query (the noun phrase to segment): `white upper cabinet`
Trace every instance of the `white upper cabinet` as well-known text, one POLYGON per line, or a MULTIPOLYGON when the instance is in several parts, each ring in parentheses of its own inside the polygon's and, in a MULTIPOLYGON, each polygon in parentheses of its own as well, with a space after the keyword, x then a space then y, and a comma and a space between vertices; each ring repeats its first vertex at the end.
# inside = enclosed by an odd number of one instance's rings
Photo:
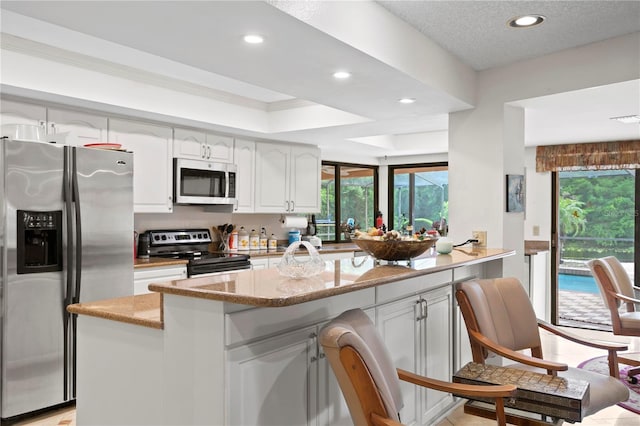
POLYGON ((231 137, 212 134, 206 134, 207 155, 206 159, 212 161, 230 163, 234 163, 234 139, 231 137))
POLYGON ((233 163, 233 152, 234 146, 232 137, 216 135, 192 130, 180 129, 176 128, 174 135, 175 139, 174 144, 173 156, 177 158, 196 159, 218 162, 233 163))
POLYGON ((172 155, 173 149, 172 128, 134 121, 115 119, 109 119, 109 141, 120 143, 122 147, 134 153, 134 213, 168 213, 173 211, 173 174, 172 155))
POLYGON ((291 160, 290 195, 292 201, 291 212, 311 213, 320 212, 321 188, 321 156, 320 151, 317 147, 301 146, 292 146, 291 160))
POLYGON ((320 211, 320 173, 321 167, 320 150, 316 147, 266 143, 258 143, 256 147, 255 212, 266 213, 311 213, 320 211))
POLYGON ((173 156, 176 158, 199 159, 204 159, 206 155, 206 137, 204 133, 195 131, 175 128, 174 131, 174 139, 173 156))
POLYGON ((70 110, 54 109, 48 109, 47 114, 48 119, 47 128, 48 134, 60 134, 65 137, 62 139, 58 139, 58 143, 64 141, 66 144, 74 146, 82 146, 89 143, 108 142, 107 126, 108 118, 70 110))
POLYGON ((15 124, 25 124, 46 126, 46 108, 43 106, 33 104, 2 100, 0 103, 0 125, 15 124))
POLYGON ((237 204, 233 210, 237 213, 254 213, 255 177, 255 157, 256 143, 251 141, 236 139, 234 147, 234 159, 237 167, 236 180, 236 192, 237 204))

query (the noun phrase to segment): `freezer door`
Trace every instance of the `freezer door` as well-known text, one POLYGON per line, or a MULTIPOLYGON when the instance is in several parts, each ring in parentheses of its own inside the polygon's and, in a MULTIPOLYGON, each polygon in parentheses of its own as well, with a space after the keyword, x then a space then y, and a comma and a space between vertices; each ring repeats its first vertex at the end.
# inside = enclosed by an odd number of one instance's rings
POLYGON ((77 209, 79 205, 81 228, 81 252, 78 258, 81 266, 80 277, 79 301, 84 302, 133 295, 133 230, 134 226, 133 205, 133 154, 126 152, 77 147, 75 151, 78 190, 76 204, 77 209))
MULTIPOLYGON (((0 316, 1 344, 1 417, 5 418, 57 404, 65 400, 63 392, 63 311, 64 271, 17 274, 17 210, 40 211, 62 211, 63 165, 63 147, 42 143, 0 141, 3 163, 2 174, 4 193, 2 216, 3 233, 2 280, 0 284, 2 311, 0 316)), ((63 250, 66 243, 63 239, 63 250)))

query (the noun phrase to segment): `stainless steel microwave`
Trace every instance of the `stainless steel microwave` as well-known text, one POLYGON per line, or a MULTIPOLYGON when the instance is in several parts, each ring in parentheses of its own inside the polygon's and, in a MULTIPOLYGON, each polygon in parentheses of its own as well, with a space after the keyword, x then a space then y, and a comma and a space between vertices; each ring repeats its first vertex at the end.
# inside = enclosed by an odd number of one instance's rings
POLYGON ((232 205, 236 203, 236 177, 237 167, 233 164, 174 158, 174 202, 178 204, 217 205, 232 205))

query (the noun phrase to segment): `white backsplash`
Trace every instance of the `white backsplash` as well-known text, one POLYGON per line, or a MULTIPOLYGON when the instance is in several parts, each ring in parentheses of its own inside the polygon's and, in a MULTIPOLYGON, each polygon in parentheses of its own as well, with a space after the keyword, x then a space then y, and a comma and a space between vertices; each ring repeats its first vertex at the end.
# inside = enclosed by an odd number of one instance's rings
MULTIPOLYGON (((202 206, 184 206, 174 205, 173 213, 168 214, 162 213, 139 213, 134 215, 134 229, 139 233, 154 229, 204 228, 210 229, 212 226, 216 226, 228 223, 232 223, 238 227, 244 226, 247 231, 254 229, 259 230, 264 226, 269 236, 273 233, 277 239, 287 239, 290 228, 281 228, 280 219, 282 215, 278 214, 239 214, 206 212, 202 206)), ((306 229, 299 229, 304 234, 306 229)))

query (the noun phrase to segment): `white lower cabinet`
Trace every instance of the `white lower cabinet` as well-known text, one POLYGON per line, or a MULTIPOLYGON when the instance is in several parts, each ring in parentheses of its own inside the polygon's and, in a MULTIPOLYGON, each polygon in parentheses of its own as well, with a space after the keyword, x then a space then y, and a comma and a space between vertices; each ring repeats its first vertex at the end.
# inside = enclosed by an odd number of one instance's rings
POLYGON ((229 375, 229 388, 228 392, 229 404, 229 425, 312 425, 312 416, 315 410, 316 390, 313 384, 317 383, 317 371, 314 364, 317 360, 316 327, 310 327, 295 332, 286 334, 234 349, 228 351, 229 375), (303 376, 307 380, 299 380, 303 376))
MULTIPOLYGON (((452 340, 451 289, 447 286, 376 307, 377 326, 389 351, 396 367, 441 380, 450 381, 452 374, 452 340)), ((447 409, 452 405, 453 399, 451 395, 402 382, 401 384, 404 406, 400 413, 401 423, 408 425, 430 424, 447 409)))
POLYGON ((175 266, 171 266, 153 267, 134 270, 134 295, 151 293, 148 289, 148 285, 152 283, 158 283, 187 278, 187 270, 186 265, 175 266))
POLYGON ((282 334, 247 345, 228 350, 227 358, 229 369, 228 412, 230 425, 352 425, 351 416, 334 374, 318 341, 318 334, 325 322, 282 334))
POLYGON ((269 266, 269 259, 268 257, 264 257, 256 258, 251 257, 250 260, 251 265, 252 269, 267 269, 269 266))

